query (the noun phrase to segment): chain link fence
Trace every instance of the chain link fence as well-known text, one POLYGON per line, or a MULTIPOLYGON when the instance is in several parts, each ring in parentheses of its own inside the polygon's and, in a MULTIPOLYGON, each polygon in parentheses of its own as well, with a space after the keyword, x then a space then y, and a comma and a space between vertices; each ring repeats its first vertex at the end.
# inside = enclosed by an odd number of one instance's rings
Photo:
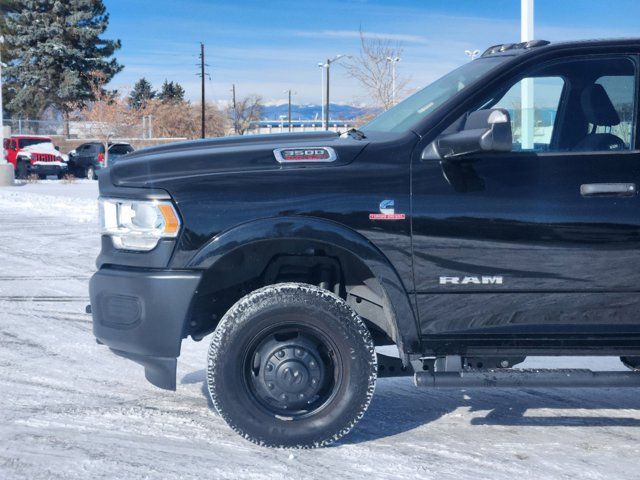
MULTIPOLYGON (((54 136, 67 136, 67 129, 64 120, 36 120, 17 118, 5 118, 3 121, 3 127, 10 127, 12 135, 31 135, 54 136)), ((108 124, 101 124, 96 122, 78 121, 70 121, 68 127, 68 138, 73 139, 91 139, 96 137, 96 132, 100 133, 112 130, 116 136, 124 136, 123 132, 120 132, 121 128, 114 126, 111 129, 108 124)), ((131 137, 145 139, 153 138, 153 125, 151 116, 145 116, 139 125, 127 126, 126 136, 131 137)))

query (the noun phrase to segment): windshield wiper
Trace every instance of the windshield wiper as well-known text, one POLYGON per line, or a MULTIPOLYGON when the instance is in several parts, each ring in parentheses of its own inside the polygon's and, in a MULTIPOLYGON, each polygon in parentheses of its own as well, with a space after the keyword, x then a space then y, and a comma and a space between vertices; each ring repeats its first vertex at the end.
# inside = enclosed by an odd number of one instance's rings
POLYGON ((358 140, 366 139, 366 135, 361 131, 355 128, 352 128, 348 130, 342 135, 348 135, 358 140))

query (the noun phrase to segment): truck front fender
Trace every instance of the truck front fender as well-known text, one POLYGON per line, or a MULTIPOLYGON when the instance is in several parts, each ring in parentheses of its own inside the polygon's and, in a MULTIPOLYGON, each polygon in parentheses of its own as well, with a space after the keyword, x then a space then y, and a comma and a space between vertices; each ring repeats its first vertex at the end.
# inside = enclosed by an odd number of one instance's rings
POLYGON ((412 307, 408 294, 400 277, 388 259, 373 243, 360 233, 339 223, 317 218, 292 216, 261 219, 240 225, 221 233, 212 239, 187 262, 186 268, 207 270, 213 267, 224 257, 239 248, 261 242, 279 240, 299 240, 327 244, 346 251, 362 262, 381 285, 390 313, 390 329, 395 335, 395 340, 401 353, 419 353, 419 333, 416 315, 412 307))

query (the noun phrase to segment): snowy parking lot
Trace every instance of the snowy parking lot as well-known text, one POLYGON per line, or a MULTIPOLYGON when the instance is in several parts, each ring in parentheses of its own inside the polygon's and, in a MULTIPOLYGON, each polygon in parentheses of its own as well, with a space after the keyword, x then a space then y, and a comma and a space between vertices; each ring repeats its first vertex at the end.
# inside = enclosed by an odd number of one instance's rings
MULTIPOLYGON (((83 312, 88 301, 88 283, 100 245, 97 224, 97 182, 83 181, 67 184, 55 180, 0 189, 0 479, 71 479, 110 478, 119 479, 330 478, 539 479, 543 478, 624 479, 638 478, 638 443, 640 439, 640 390, 636 389, 553 389, 440 391, 416 390, 410 378, 380 380, 370 410, 351 434, 333 447, 308 451, 269 450, 252 445, 233 433, 213 410, 205 386, 207 339, 199 343, 185 340, 178 366, 178 388, 175 393, 156 389, 145 381, 142 367, 114 355, 93 340, 90 317, 83 312)), ((529 359, 527 366, 589 367, 602 370, 625 369, 615 358, 529 359)))

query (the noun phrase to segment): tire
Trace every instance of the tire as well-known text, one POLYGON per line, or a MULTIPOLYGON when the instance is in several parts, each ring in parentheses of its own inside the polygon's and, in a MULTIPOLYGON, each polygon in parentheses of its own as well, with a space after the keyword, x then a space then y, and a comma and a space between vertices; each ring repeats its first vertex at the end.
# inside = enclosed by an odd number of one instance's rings
POLYGON ((86 178, 90 180, 96 180, 97 178, 94 167, 93 166, 89 166, 86 170, 86 178))
POLYGON ((375 348, 368 328, 346 302, 328 291, 311 285, 295 283, 283 283, 259 289, 239 300, 225 315, 216 329, 209 349, 207 378, 210 396, 214 406, 230 427, 246 439, 262 446, 293 448, 311 448, 324 446, 336 441, 349 432, 363 416, 369 405, 375 388, 377 369, 375 348))
POLYGON ((45 180, 47 179, 47 175, 42 174, 38 174, 38 178, 41 180, 45 180))
POLYGON ((17 165, 17 167, 15 171, 15 178, 23 180, 28 178, 28 166, 27 162, 23 161, 19 161, 17 165))

